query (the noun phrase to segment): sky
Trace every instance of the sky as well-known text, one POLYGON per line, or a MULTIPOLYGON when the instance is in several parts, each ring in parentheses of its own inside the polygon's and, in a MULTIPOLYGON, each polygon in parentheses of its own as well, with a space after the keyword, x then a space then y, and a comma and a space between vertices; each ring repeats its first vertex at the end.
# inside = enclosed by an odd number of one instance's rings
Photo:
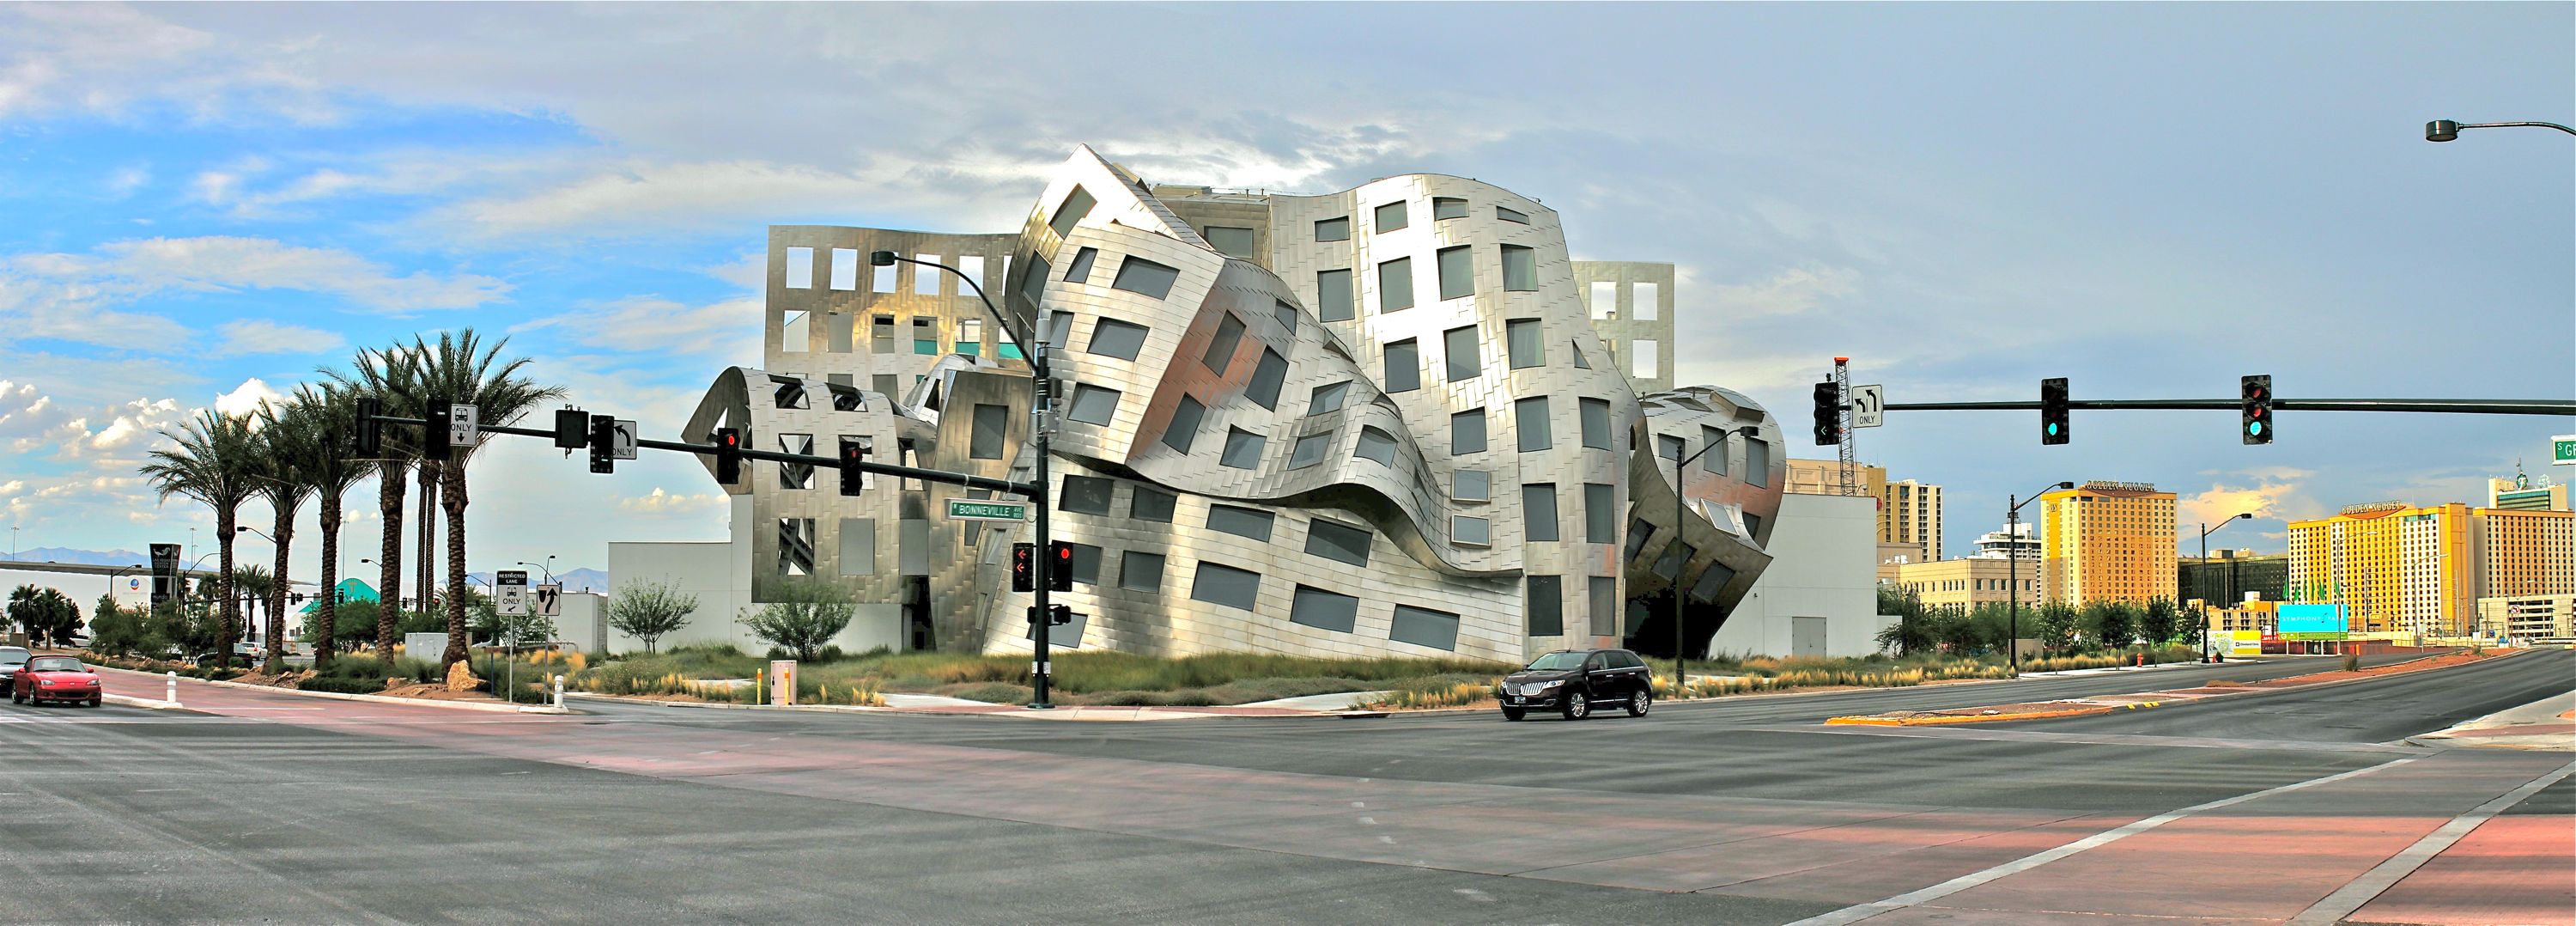
MULTIPOLYGON (((468 326, 497 336, 585 408, 636 418, 668 437, 723 367, 759 364, 759 277, 767 224, 834 224, 972 232, 1016 229, 1053 166, 1082 143, 1156 181, 1322 194, 1409 171, 1476 176, 1558 209, 1575 258, 1676 263, 1679 380, 1732 387, 1767 405, 1802 439, 1809 385, 1841 354, 1892 402, 2036 400, 2041 377, 2069 376, 2074 398, 2233 398, 2239 374, 2270 373, 2281 398, 2576 398, 2576 137, 2543 129, 2478 129, 2447 145, 2422 140, 2425 120, 2576 122, 2576 4, 1300 4, 114 5, 0 5, 0 518, 17 546, 104 549, 212 541, 203 507, 155 497, 133 471, 160 434, 200 408, 243 410, 369 348, 468 326)), ((2006 497, 2064 479, 2151 482, 2180 494, 2182 549, 2196 551, 2197 520, 2256 513, 2212 541, 2276 553, 2286 523, 2366 501, 2482 502, 2485 477, 2547 468, 2548 435, 2576 431, 2570 419, 2285 412, 2274 445, 2243 447, 2227 412, 2077 412, 2068 446, 2040 446, 2035 412, 1896 412, 1857 439, 1861 459, 1947 489, 1946 543, 1954 555, 2002 523, 2006 497)), ((503 440, 474 463, 470 565, 478 570, 556 555, 558 565, 605 567, 608 540, 722 540, 726 512, 703 468, 658 454, 598 477, 538 441, 503 440)), ((351 492, 347 565, 375 546, 373 485, 351 492)), ((308 509, 297 557, 318 557, 308 509)), ((240 555, 265 562, 265 542, 245 534, 240 555)))

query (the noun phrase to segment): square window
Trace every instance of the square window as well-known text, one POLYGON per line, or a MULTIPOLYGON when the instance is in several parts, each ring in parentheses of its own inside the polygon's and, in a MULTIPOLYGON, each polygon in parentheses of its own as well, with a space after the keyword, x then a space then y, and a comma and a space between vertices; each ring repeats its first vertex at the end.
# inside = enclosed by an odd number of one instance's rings
POLYGON ((1467 217, 1469 208, 1468 201, 1462 198, 1436 197, 1432 200, 1434 208, 1434 221, 1467 217))
MULTIPOLYGON (((1115 319, 1101 318, 1096 320, 1092 337, 1087 348, 1088 352, 1132 361, 1137 358, 1150 331, 1147 327, 1115 319)), ((1063 313, 1062 317, 1069 323, 1071 315, 1063 313)))
POLYGON ((1119 587, 1127 590, 1161 592, 1165 556, 1160 554, 1126 550, 1122 555, 1119 587))
POLYGON ((1484 409, 1480 408, 1452 414, 1452 455, 1479 454, 1487 449, 1487 421, 1484 409))
POLYGON ((1606 400, 1586 397, 1579 400, 1582 447, 1609 450, 1615 449, 1610 425, 1609 404, 1606 400))
POLYGON ((1242 469, 1257 469, 1266 443, 1266 436, 1236 428, 1229 427, 1224 447, 1219 460, 1221 466, 1242 469))
POLYGON ((1497 206, 1495 211, 1498 219, 1502 221, 1523 224, 1529 224, 1529 217, 1524 213, 1507 207, 1497 206))
POLYGON ((1050 219, 1049 224, 1060 238, 1070 234, 1080 220, 1086 216, 1096 204, 1096 200, 1078 184, 1070 192, 1050 219))
POLYGON ((1412 338, 1386 344, 1383 349, 1386 389, 1389 393, 1412 391, 1420 387, 1420 367, 1417 342, 1412 338))
POLYGON ((1199 428, 1205 413, 1205 406, 1194 398, 1185 394, 1180 399, 1163 435, 1162 442, 1176 451, 1188 453, 1194 443, 1195 434, 1199 428))
POLYGON ((1342 408, 1351 385, 1349 380, 1316 387, 1311 395, 1308 415, 1314 415, 1335 412, 1342 408))
POLYGON ((1245 570, 1201 560, 1197 567, 1190 595, 1193 600, 1251 611, 1256 607, 1260 574, 1245 570))
POLYGON ((1525 246, 1503 245, 1501 251, 1504 291, 1537 291, 1534 249, 1525 246))
POLYGON ((1288 368, 1287 361, 1275 351, 1264 347, 1262 357, 1246 389, 1246 396, 1266 409, 1275 410, 1288 368))
POLYGON ((1123 260, 1112 283, 1113 288, 1136 293, 1158 299, 1166 298, 1177 279, 1178 269, 1130 255, 1123 260))
POLYGON ((1530 636, 1558 636, 1563 634, 1562 607, 1562 576, 1526 576, 1526 634, 1530 636))
POLYGON ((1484 517, 1451 516, 1452 541, 1456 544, 1482 546, 1490 545, 1490 522, 1484 517))
POLYGON ((1067 419, 1075 422, 1099 426, 1109 425, 1123 394, 1119 391, 1085 384, 1076 384, 1067 413, 1067 419))
POLYGON ((1266 543, 1270 540, 1275 517, 1271 513, 1237 506, 1217 504, 1210 507, 1206 525, 1209 529, 1266 543))
POLYGON ((1653 321, 1659 319, 1660 309, 1659 300, 1660 288, 1657 283, 1641 282, 1632 284, 1631 297, 1631 318, 1640 321, 1653 321))
POLYGON ((1333 433, 1327 432, 1322 434, 1304 436, 1297 439, 1292 446, 1292 454, 1287 468, 1291 470, 1300 469, 1320 463, 1331 448, 1333 433))
POLYGON ((1378 265, 1379 275, 1379 311, 1383 313, 1409 309, 1415 304, 1409 257, 1382 262, 1378 265))
POLYGON ((1677 436, 1659 434, 1657 437, 1658 455, 1665 459, 1678 462, 1682 459, 1685 452, 1685 440, 1677 436))
POLYGON ((838 571, 841 576, 856 576, 876 574, 876 520, 861 518, 844 518, 839 520, 838 541, 838 571))
POLYGON ((1058 507, 1063 511, 1100 515, 1109 515, 1115 486, 1113 481, 1105 478, 1068 475, 1063 478, 1058 507))
POLYGON ((1584 495, 1587 543, 1604 544, 1616 543, 1616 519, 1619 513, 1619 504, 1611 485, 1586 483, 1584 487, 1584 495))
POLYGON ((1204 229, 1204 236, 1211 246, 1220 253, 1233 257, 1248 258, 1253 256, 1255 247, 1255 234, 1252 228, 1209 226, 1204 229))
POLYGON ((1546 451, 1552 448, 1552 435, 1549 419, 1549 399, 1543 396, 1515 400, 1514 421, 1519 437, 1518 448, 1520 452, 1546 451))
POLYGON ((1543 345, 1543 327, 1540 319, 1511 319, 1506 322, 1507 347, 1510 368, 1515 369, 1538 367, 1544 366, 1546 362, 1543 345))
POLYGON ((1475 291, 1472 251, 1467 245, 1441 249, 1436 253, 1439 277, 1440 298, 1444 300, 1471 297, 1475 291))
POLYGON ((1485 502, 1490 501, 1491 482, 1489 473, 1481 470, 1460 470, 1453 473, 1451 497, 1454 501, 1469 502, 1485 502))
POLYGON ((1322 518, 1310 519, 1305 550, 1307 554, 1358 566, 1367 566, 1373 535, 1368 529, 1322 518))
POLYGON ((1274 319, 1293 336, 1298 328, 1298 311, 1294 305, 1280 300, 1274 300, 1274 319))
POLYGON ((1231 360, 1240 343, 1245 327, 1239 317, 1229 311, 1221 313, 1218 326, 1203 355, 1202 363, 1219 376, 1223 376, 1230 367, 1231 360))
POLYGON ((1177 498, 1174 494, 1138 485, 1135 489, 1131 499, 1130 518, 1139 521, 1162 523, 1172 523, 1177 498))
POLYGON ((1098 585, 1100 581, 1100 572, 1103 550, 1098 546, 1068 542, 1067 546, 1071 552, 1069 573, 1071 581, 1079 584, 1098 585))
POLYGON ((1327 630, 1348 633, 1355 628, 1359 598, 1300 585, 1295 587, 1290 618, 1292 623, 1327 630))
POLYGON ((970 439, 970 458, 999 460, 1003 458, 1009 408, 1002 405, 976 404, 973 409, 972 432, 970 439))
POLYGON ((813 289, 813 263, 814 249, 810 247, 794 246, 785 249, 784 262, 784 287, 791 289, 813 289))
POLYGON ((1373 231, 1378 234, 1401 229, 1408 226, 1406 203, 1400 200, 1375 207, 1373 231))
POLYGON ((1085 283, 1097 258, 1098 249, 1093 247, 1082 247, 1078 251, 1065 273, 1064 280, 1069 283, 1085 283))
POLYGON ((1457 614, 1398 604, 1394 609, 1389 640, 1454 651, 1460 619, 1457 614))
POLYGON ((858 254, 855 249, 843 248, 833 248, 830 252, 830 267, 829 288, 838 291, 855 291, 858 260, 858 254))
POLYGON ((1559 520, 1556 487, 1553 483, 1532 483, 1522 485, 1522 511, 1525 523, 1525 539, 1535 542, 1554 542, 1560 540, 1559 520))
POLYGON ((1386 432, 1374 427, 1363 427, 1355 451, 1355 457, 1372 460, 1384 466, 1393 467, 1396 449, 1395 439, 1386 432))
POLYGON ((1345 241, 1350 240, 1350 220, 1348 216, 1317 220, 1314 224, 1314 238, 1318 242, 1345 241))
POLYGON ((1471 380, 1481 375, 1480 337, 1476 327, 1471 325, 1447 330, 1444 334, 1444 350, 1447 378, 1450 383, 1471 380))
POLYGON ((1325 321, 1347 321, 1355 318, 1355 291, 1352 271, 1345 269, 1319 271, 1317 275, 1318 287, 1317 311, 1319 319, 1325 321))

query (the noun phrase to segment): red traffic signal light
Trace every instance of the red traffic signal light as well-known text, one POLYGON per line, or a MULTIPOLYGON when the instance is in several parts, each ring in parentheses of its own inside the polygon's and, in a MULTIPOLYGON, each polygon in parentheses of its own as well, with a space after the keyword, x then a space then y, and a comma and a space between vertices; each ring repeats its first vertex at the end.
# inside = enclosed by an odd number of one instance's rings
POLYGON ((741 469, 741 434, 738 428, 718 428, 714 435, 717 480, 722 484, 730 486, 740 481, 741 469))
POLYGON ((1050 557, 1052 561, 1048 567, 1047 584, 1050 591, 1072 591, 1073 559, 1074 554, 1073 545, 1068 541, 1057 540, 1050 542, 1050 557))
POLYGON ((1035 575, 1036 561, 1034 543, 1013 543, 1012 554, 1012 583, 1011 590, 1015 592, 1029 592, 1035 589, 1035 575))
POLYGON ((859 467, 868 455, 868 446, 856 438, 844 437, 839 440, 839 494, 845 497, 859 497, 864 489, 864 472, 859 467))

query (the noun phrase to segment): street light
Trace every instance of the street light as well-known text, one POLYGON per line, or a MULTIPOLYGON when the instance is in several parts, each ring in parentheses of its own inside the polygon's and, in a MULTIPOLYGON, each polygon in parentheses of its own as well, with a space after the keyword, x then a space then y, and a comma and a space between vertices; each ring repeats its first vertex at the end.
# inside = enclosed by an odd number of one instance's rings
MULTIPOLYGON (((2253 513, 2241 513, 2221 521, 2215 528, 2204 522, 2200 535, 2200 564, 2204 571, 2207 565, 2207 538, 2214 531, 2225 527, 2237 520, 2252 519, 2253 513)), ((2209 637, 2210 628, 2204 599, 2204 613, 2201 618, 2202 663, 2213 662, 2209 637)), ((2233 578, 2234 560, 2231 556, 2231 579, 2229 587, 2229 599, 2225 604, 2233 606, 2235 593, 2233 578)))
POLYGON ((252 533, 267 540, 273 545, 276 543, 275 538, 247 525, 237 525, 236 530, 237 533, 245 532, 252 533))
POLYGON ((515 565, 528 566, 538 568, 544 572, 546 584, 552 584, 551 562, 556 556, 548 554, 543 565, 537 563, 525 561, 517 561, 515 565))
MULTIPOLYGON (((2008 607, 2008 663, 2014 677, 2018 678, 2018 604, 2021 591, 2018 586, 2018 555, 2017 546, 2019 509, 2038 497, 2026 498, 2008 495, 2008 524, 2005 538, 2016 546, 2008 557, 2008 595, 2010 603, 2008 607)), ((2072 481, 2061 481, 2044 491, 2071 490, 2076 486, 2072 481)))
POLYGON ((1032 407, 1035 460, 1032 496, 1036 556, 1032 629, 1033 651, 1033 701, 1026 706, 1032 709, 1050 709, 1049 688, 1050 587, 1053 556, 1049 523, 1051 486, 1049 481, 1050 433, 1052 427, 1051 372, 1044 338, 1035 338, 1033 343, 1023 343, 1010 320, 999 311, 972 276, 947 265, 900 256, 893 251, 871 251, 870 264, 881 268, 904 262, 945 271, 965 281, 1032 368, 1032 407))
MULTIPOLYGON (((1680 544, 1684 535, 1686 504, 1683 488, 1688 464, 1713 450, 1721 450, 1728 445, 1727 438, 1736 435, 1752 438, 1759 435, 1759 427, 1747 425, 1719 433, 1716 439, 1707 442, 1700 451, 1677 459, 1674 488, 1676 494, 1674 543, 1680 544)), ((1674 688, 1676 698, 1680 698, 1686 686, 1686 656, 1681 577, 1688 563, 1678 563, 1672 582, 1672 618, 1674 626, 1676 672, 1674 688)))
POLYGON ((2576 136, 2576 128, 2548 122, 2459 123, 2451 120, 2434 120, 2425 125, 2425 139, 2430 142, 2447 142, 2457 140, 2460 129, 2500 127, 2550 127, 2576 136))

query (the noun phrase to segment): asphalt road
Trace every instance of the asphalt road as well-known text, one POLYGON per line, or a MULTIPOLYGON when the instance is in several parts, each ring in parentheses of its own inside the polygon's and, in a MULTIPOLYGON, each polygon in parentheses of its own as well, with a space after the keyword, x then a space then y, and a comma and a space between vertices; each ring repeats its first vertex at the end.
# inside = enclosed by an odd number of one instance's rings
POLYGON ((2404 674, 2362 685, 2335 685, 2289 690, 2251 698, 2220 698, 2198 703, 2176 703, 2155 710, 2030 722, 2023 729, 2053 732, 2113 731, 2132 734, 2226 737, 2286 741, 2365 743, 2387 742, 2435 731, 2570 690, 2576 679, 2576 650, 2537 651, 2436 672, 2404 674))

